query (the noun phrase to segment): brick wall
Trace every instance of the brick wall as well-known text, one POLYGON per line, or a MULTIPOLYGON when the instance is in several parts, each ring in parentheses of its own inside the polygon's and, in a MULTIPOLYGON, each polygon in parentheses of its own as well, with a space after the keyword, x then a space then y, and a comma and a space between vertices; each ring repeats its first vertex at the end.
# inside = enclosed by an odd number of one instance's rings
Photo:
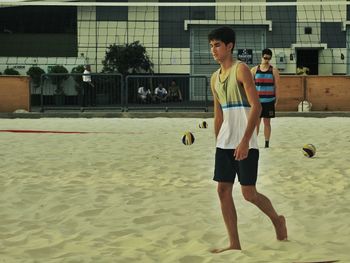
POLYGON ((0 76, 0 112, 13 112, 18 109, 22 109, 30 111, 30 78, 26 76, 0 76))

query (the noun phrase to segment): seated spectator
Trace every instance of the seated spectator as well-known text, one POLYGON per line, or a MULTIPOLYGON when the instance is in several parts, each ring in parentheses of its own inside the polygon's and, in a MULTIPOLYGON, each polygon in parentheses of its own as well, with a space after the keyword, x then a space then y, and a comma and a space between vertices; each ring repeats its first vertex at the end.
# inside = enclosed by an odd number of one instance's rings
POLYGON ((148 89, 143 86, 142 86, 138 89, 137 100, 140 103, 150 103, 152 98, 150 89, 148 89))
POLYGON ((175 80, 172 80, 170 87, 169 86, 168 99, 170 101, 182 101, 182 95, 180 89, 177 85, 175 80))
POLYGON ((154 97, 156 102, 164 102, 166 101, 168 97, 168 93, 166 89, 163 87, 162 83, 159 83, 158 88, 157 86, 154 92, 154 97))

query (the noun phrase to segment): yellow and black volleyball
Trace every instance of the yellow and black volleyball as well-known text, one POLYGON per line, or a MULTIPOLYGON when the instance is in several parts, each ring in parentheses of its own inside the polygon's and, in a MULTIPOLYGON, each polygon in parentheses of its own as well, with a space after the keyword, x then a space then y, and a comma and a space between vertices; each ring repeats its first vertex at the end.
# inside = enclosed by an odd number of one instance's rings
POLYGON ((302 149, 304 156, 308 157, 309 158, 313 157, 316 153, 316 147, 312 144, 308 144, 304 145, 302 149))
POLYGON ((184 145, 192 145, 194 143, 195 139, 194 135, 190 132, 185 132, 185 133, 182 138, 182 141, 184 145))
POLYGON ((206 121, 204 121, 199 124, 199 128, 204 128, 204 129, 208 127, 208 125, 206 121))

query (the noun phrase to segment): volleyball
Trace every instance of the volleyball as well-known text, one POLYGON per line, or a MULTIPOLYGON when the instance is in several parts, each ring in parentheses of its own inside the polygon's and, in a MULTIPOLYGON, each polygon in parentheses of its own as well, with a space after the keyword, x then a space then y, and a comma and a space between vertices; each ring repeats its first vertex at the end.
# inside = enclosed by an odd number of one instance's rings
POLYGON ((199 128, 204 128, 204 129, 208 127, 208 125, 206 121, 204 121, 199 124, 199 128))
POLYGON ((314 145, 312 144, 307 144, 305 145, 304 145, 302 149, 304 156, 308 157, 309 158, 313 157, 316 153, 316 149, 314 145))
POLYGON ((192 145, 194 143, 195 139, 194 135, 190 132, 185 132, 185 133, 182 138, 182 141, 184 145, 192 145))

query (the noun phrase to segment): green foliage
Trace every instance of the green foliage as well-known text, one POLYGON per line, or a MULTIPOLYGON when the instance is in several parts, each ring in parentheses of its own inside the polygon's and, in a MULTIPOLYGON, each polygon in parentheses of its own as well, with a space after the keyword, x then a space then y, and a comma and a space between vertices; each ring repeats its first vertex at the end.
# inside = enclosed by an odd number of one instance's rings
POLYGON ((68 71, 64 66, 60 65, 56 65, 52 67, 51 66, 49 73, 66 73, 67 75, 68 71))
POLYGON ((83 73, 85 69, 83 65, 81 65, 74 67, 71 71, 71 73, 83 73))
POLYGON ((4 75, 20 75, 20 73, 16 70, 13 68, 8 68, 4 70, 4 75))
POLYGON ((35 87, 36 87, 40 86, 41 76, 41 75, 45 74, 45 71, 41 68, 37 66, 33 66, 29 68, 29 70, 25 73, 30 76, 35 87))
MULTIPOLYGON (((73 75, 73 77, 75 81, 75 88, 79 95, 82 91, 82 87, 83 83, 82 75, 73 75)), ((83 65, 81 65, 74 67, 71 71, 71 73, 76 73, 83 74, 83 73, 85 69, 83 65)))
POLYGON ((150 59, 147 53, 145 48, 137 41, 130 44, 126 44, 125 46, 119 45, 111 45, 106 52, 105 58, 102 62, 104 66, 103 68, 103 72, 109 72, 107 73, 117 72, 123 75, 148 72, 146 73, 153 73, 153 64, 150 59))
POLYGON ((68 71, 64 66, 60 65, 56 65, 52 67, 51 66, 49 73, 59 73, 63 75, 53 75, 49 76, 50 80, 51 80, 52 84, 56 85, 56 88, 55 93, 58 95, 62 95, 64 94, 62 85, 61 84, 64 80, 68 79, 69 75, 68 76, 68 71))
POLYGON ((310 71, 308 67, 298 67, 297 70, 297 75, 309 75, 309 71, 310 71))

